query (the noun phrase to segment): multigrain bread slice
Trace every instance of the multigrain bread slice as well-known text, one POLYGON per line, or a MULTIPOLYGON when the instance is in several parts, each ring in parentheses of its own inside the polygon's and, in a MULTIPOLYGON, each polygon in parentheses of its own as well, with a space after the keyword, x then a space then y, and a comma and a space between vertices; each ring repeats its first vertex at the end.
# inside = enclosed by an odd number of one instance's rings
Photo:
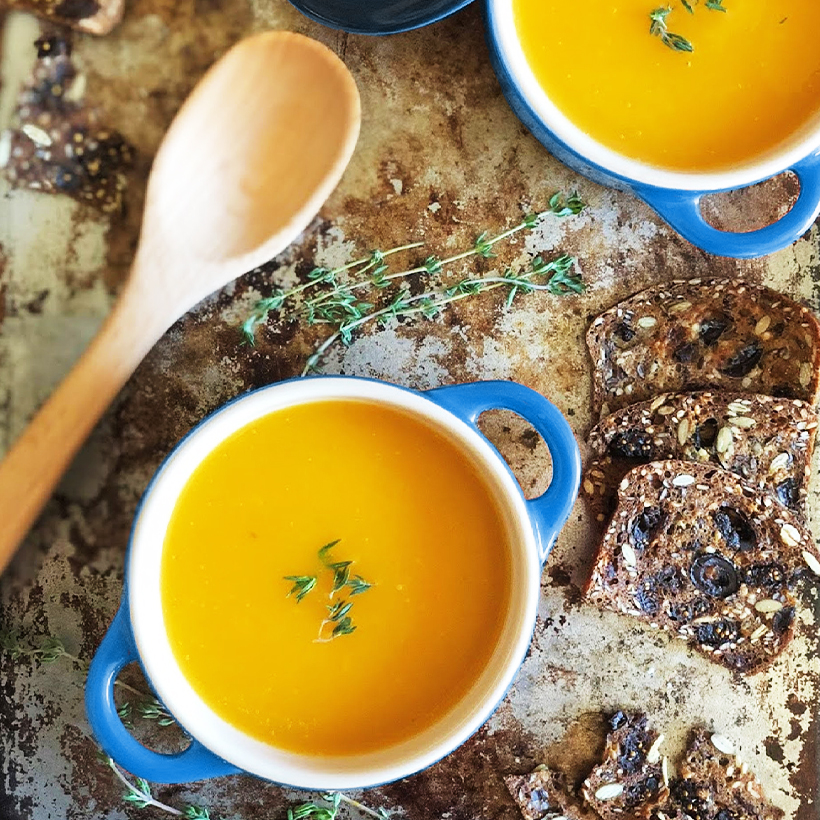
POLYGON ((665 803, 669 795, 664 776, 659 747, 664 738, 648 725, 647 715, 618 712, 610 720, 611 731, 608 735, 602 763, 596 766, 584 782, 581 791, 586 803, 593 808, 603 820, 619 820, 648 817, 653 807, 665 803))
POLYGON ((743 393, 719 393, 708 391, 661 395, 651 400, 631 405, 605 417, 590 433, 588 443, 594 460, 586 471, 583 488, 597 518, 602 521, 614 510, 617 488, 626 473, 638 464, 665 459, 679 459, 719 466, 742 477, 752 485, 770 492, 782 505, 803 514, 818 420, 815 410, 804 401, 743 393))
POLYGON ((758 780, 736 756, 732 742, 726 737, 708 732, 704 727, 693 731, 678 777, 670 781, 670 794, 668 802, 653 811, 650 820, 767 820, 780 820, 785 813, 768 801, 758 780))
POLYGON ((562 817, 568 820, 599 820, 598 815, 584 806, 578 797, 569 789, 564 774, 544 767, 540 767, 528 775, 511 775, 505 777, 505 782, 510 793, 518 805, 525 820, 557 820, 562 817))
POLYGON ((82 100, 83 84, 71 59, 71 41, 67 33, 52 33, 41 36, 35 43, 38 55, 31 78, 20 92, 12 128, 0 140, 9 140, 0 164, 13 187, 71 196, 82 203, 110 214, 122 213, 127 170, 132 166, 134 150, 120 134, 101 125, 97 111, 82 100))
POLYGON ((69 26, 83 32, 100 35, 108 33, 122 20, 126 0, 6 0, 7 7, 30 11, 54 23, 69 26))
POLYGON ((679 280, 653 286, 612 307, 594 319, 587 333, 587 342, 594 367, 594 399, 602 415, 662 393, 712 389, 752 392, 788 398, 798 398, 817 405, 820 382, 820 325, 808 309, 776 291, 731 279, 679 280))
POLYGON ((793 635, 796 602, 792 591, 800 579, 820 576, 820 552, 799 518, 765 494, 733 474, 713 466, 673 460, 639 466, 626 475, 619 488, 617 508, 602 540, 586 590, 590 602, 637 617, 677 635, 718 663, 740 672, 755 672, 771 661, 786 645, 793 635))

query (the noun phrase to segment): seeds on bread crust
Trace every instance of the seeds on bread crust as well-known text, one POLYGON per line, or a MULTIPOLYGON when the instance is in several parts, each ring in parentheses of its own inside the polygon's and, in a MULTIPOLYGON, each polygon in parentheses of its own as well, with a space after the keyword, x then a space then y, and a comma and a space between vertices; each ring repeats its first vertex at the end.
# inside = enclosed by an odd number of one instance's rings
POLYGON ((528 775, 511 775, 504 778, 507 788, 518 805, 525 820, 584 820, 600 820, 593 812, 582 805, 581 801, 570 791, 563 774, 544 767, 540 767, 528 775))
POLYGON ((122 18, 126 0, 7 0, 7 5, 11 8, 28 10, 54 23, 68 26, 84 32, 100 35, 108 33, 122 18))
POLYGON ((668 796, 657 747, 660 735, 649 726, 646 715, 617 712, 610 720, 611 731, 608 735, 603 759, 584 782, 581 791, 586 802, 605 820, 622 820, 645 816, 653 805, 664 801, 668 796))
POLYGON ((634 402, 644 401, 661 392, 716 388, 803 399, 816 406, 820 381, 820 324, 807 308, 773 290, 730 279, 692 279, 660 284, 638 293, 602 313, 592 323, 586 337, 596 374, 594 387, 596 404, 604 415, 634 402))
POLYGON ((737 474, 756 487, 767 490, 783 505, 802 514, 811 470, 810 460, 818 425, 817 413, 808 403, 796 399, 786 400, 763 395, 705 392, 667 394, 621 409, 603 419, 591 431, 588 442, 596 460, 587 471, 583 488, 596 513, 605 517, 613 511, 615 490, 628 470, 637 464, 667 458, 714 464, 737 474))
POLYGON ((603 538, 585 594, 592 602, 642 619, 678 635, 714 661, 743 672, 758 671, 784 648, 793 635, 796 602, 792 591, 800 578, 814 577, 812 561, 820 562, 817 546, 798 518, 764 493, 718 467, 666 460, 641 466, 628 473, 619 490, 617 508, 603 538), (681 475, 694 480, 680 482, 681 475))

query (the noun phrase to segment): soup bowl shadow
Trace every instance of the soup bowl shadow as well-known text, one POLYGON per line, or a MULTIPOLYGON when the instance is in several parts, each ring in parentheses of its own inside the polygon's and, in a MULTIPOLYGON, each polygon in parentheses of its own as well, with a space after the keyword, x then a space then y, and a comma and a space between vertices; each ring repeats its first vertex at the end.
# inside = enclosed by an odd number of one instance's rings
POLYGON ((820 212, 820 117, 816 117, 778 149, 752 161, 724 171, 708 172, 671 171, 633 160, 602 145, 570 121, 552 101, 534 75, 517 34, 512 0, 484 0, 485 29, 491 60, 504 95, 512 110, 533 135, 561 162, 597 183, 633 194, 651 207, 678 233, 693 244, 714 255, 737 258, 754 258, 770 254, 787 247, 809 230, 820 212), (705 220, 699 205, 706 195, 748 187, 788 171, 794 172, 799 181, 800 193, 792 208, 777 221, 757 230, 737 233, 718 229, 705 220))
POLYGON ((244 772, 287 786, 316 790, 362 789, 401 779, 432 764, 465 742, 488 718, 506 694, 529 647, 539 602, 541 569, 577 497, 580 478, 580 455, 572 431, 558 409, 537 392, 513 382, 477 382, 419 392, 368 379, 328 376, 293 380, 265 387, 237 398, 204 420, 177 445, 150 482, 137 511, 128 547, 122 603, 91 663, 86 686, 86 708, 91 727, 103 750, 130 773, 158 783, 179 783, 244 772), (160 597, 160 566, 165 532, 180 492, 203 459, 235 432, 270 413, 312 402, 337 400, 375 403, 405 413, 447 437, 479 469, 493 495, 506 534, 511 560, 510 598, 494 651, 463 697, 439 720, 415 736, 373 752, 331 756, 299 754, 276 748, 241 731, 215 713, 186 679, 170 647, 160 597), (491 409, 508 409, 524 417, 545 440, 552 459, 552 481, 543 496, 527 501, 504 459, 475 425, 480 414, 491 409), (142 746, 121 722, 114 698, 114 685, 124 666, 138 661, 152 690, 191 739, 189 747, 177 754, 163 754, 142 746))

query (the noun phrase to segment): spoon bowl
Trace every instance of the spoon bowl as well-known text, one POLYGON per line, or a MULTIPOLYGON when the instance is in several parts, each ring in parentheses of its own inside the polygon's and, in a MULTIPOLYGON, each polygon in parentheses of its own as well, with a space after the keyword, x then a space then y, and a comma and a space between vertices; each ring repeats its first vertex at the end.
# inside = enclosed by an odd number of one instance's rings
POLYGON ((140 242, 129 278, 113 311, 85 353, 0 463, 0 569, 4 568, 95 423, 153 345, 178 318, 207 295, 283 251, 309 223, 338 182, 354 150, 360 123, 360 102, 354 80, 338 57, 318 42, 290 32, 266 32, 241 41, 207 72, 176 116, 157 153, 149 179, 140 242))

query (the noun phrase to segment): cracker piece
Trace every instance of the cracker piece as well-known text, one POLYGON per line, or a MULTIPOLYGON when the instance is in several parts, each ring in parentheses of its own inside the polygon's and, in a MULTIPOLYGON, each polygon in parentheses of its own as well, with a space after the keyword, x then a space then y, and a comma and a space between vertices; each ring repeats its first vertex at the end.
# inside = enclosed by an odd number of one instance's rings
POLYGON ((639 618, 677 635, 716 662, 740 672, 757 672, 783 650, 793 635, 796 603, 792 591, 801 579, 816 579, 820 572, 820 552, 799 517, 732 473, 713 466, 673 460, 639 466, 628 473, 618 489, 618 506, 604 536, 585 592, 591 602, 639 618))
POLYGON ((5 166, 5 174, 13 186, 51 193, 63 193, 106 213, 120 212, 126 183, 125 172, 133 163, 133 150, 120 134, 100 126, 96 112, 80 102, 76 90, 79 79, 70 58, 71 41, 59 34, 48 34, 37 40, 38 56, 31 81, 21 93, 15 115, 16 123, 14 129, 3 134, 2 141, 6 146, 2 152, 0 167, 5 166))
POLYGON ((668 803, 653 813, 651 820, 771 820, 780 820, 784 815, 783 811, 768 801, 758 780, 735 755, 730 740, 701 728, 693 731, 684 761, 680 768, 680 776, 670 782, 670 795, 668 803))
POLYGON ((527 775, 511 775, 504 778, 507 787, 526 820, 598 820, 597 815, 583 806, 581 802, 569 789, 563 774, 542 767, 527 775))
POLYGON ((582 786, 582 794, 587 804, 592 807, 603 820, 621 820, 648 817, 653 808, 665 802, 668 797, 668 790, 664 780, 659 749, 662 739, 656 731, 649 726, 646 715, 618 712, 610 719, 611 731, 607 738, 603 761, 594 769, 582 786))
POLYGON ((107 34, 122 20, 126 0, 7 0, 7 7, 30 11, 54 23, 69 26, 83 32, 99 35, 107 34))
POLYGON ((659 284, 636 294, 599 315, 588 329, 587 342, 594 367, 594 400, 603 415, 661 393, 711 389, 750 392, 804 400, 816 406, 820 381, 820 324, 807 308, 771 289, 732 279, 691 279, 659 284))
POLYGON ((604 418, 590 433, 588 443, 597 460, 588 468, 583 486, 597 513, 608 517, 614 509, 616 489, 627 472, 638 464, 665 459, 676 459, 717 465, 740 476, 754 486, 771 493, 784 506, 803 514, 811 467, 811 456, 817 431, 818 419, 815 410, 805 401, 742 393, 695 392, 661 395, 653 399, 628 406, 604 418))

